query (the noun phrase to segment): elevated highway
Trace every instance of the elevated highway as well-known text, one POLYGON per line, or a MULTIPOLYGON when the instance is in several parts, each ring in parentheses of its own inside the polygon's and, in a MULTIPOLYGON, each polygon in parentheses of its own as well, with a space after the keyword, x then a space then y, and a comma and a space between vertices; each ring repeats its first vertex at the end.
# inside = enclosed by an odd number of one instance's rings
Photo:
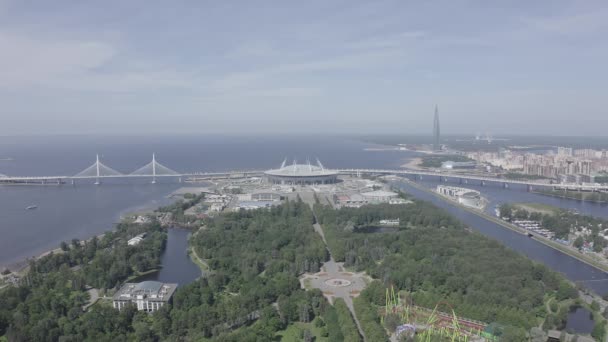
MULTIPOLYGON (((95 163, 74 175, 30 176, 17 176, 0 174, 0 184, 57 184, 74 183, 79 180, 94 180, 96 185, 107 179, 126 179, 149 178, 153 184, 159 178, 174 178, 180 181, 184 179, 192 181, 225 178, 238 178, 260 176, 265 175, 263 170, 239 170, 220 172, 197 172, 181 173, 173 170, 159 163, 153 153, 151 162, 136 170, 127 174, 122 173, 111 168, 101 162, 98 155, 96 156, 95 163)), ((353 168, 351 169, 341 169, 333 170, 342 175, 360 176, 365 174, 370 175, 382 175, 413 176, 419 179, 426 177, 437 177, 441 180, 456 179, 461 183, 478 182, 482 185, 489 183, 498 183, 505 187, 512 185, 523 185, 529 188, 538 187, 585 191, 608 191, 608 185, 580 184, 560 184, 530 180, 516 180, 472 174, 449 172, 440 172, 421 170, 353 168)))

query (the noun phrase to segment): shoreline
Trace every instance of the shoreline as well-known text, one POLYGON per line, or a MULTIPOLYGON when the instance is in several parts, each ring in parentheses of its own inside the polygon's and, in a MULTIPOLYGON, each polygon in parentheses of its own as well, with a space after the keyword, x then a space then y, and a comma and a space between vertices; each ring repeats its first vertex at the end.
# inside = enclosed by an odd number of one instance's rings
MULTIPOLYGON (((529 232, 501 219, 490 215, 484 212, 463 206, 456 202, 450 201, 419 184, 408 180, 403 180, 419 190, 425 191, 453 205, 499 225, 505 228, 527 236, 529 232)), ((534 235, 534 240, 535 240, 547 246, 563 253, 599 270, 608 274, 608 265, 600 262, 588 256, 572 250, 568 247, 538 235, 534 235)))
POLYGON ((597 201, 585 199, 576 198, 576 197, 565 196, 554 194, 546 193, 539 191, 530 191, 533 193, 541 195, 550 197, 566 199, 579 201, 580 202, 584 202, 602 204, 608 204, 608 201, 597 201))
POLYGON ((400 168, 406 169, 417 170, 425 170, 418 165, 422 162, 422 158, 420 157, 415 157, 413 158, 412 158, 405 163, 401 165, 400 164, 400 168))
MULTIPOLYGON (((23 260, 11 263, 5 266, 1 266, 5 269, 8 269, 13 274, 21 275, 26 271, 29 266, 29 260, 38 260, 47 256, 51 254, 61 254, 65 252, 60 248, 62 247, 58 247, 53 249, 48 250, 36 256, 28 257, 23 260)), ((95 235, 85 240, 79 240, 81 244, 88 242, 95 238, 100 239, 104 237, 106 233, 101 233, 103 234, 95 235)), ((72 241, 64 241, 67 243, 72 241)))

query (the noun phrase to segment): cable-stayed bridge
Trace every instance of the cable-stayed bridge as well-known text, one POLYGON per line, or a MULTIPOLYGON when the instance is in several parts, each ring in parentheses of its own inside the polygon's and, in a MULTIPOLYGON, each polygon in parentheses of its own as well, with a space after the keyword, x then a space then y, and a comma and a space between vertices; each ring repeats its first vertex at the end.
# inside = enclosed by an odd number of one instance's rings
POLYGON ((67 182, 74 184, 76 180, 95 180, 94 184, 101 184, 102 179, 107 179, 150 178, 152 183, 156 183, 157 178, 162 177, 170 177, 177 178, 181 181, 182 177, 190 177, 199 179, 216 178, 246 177, 251 176, 261 175, 262 171, 238 171, 181 173, 163 165, 156 160, 155 154, 153 154, 151 162, 130 173, 122 173, 102 163, 98 155, 96 155, 95 162, 88 167, 74 175, 46 176, 12 176, 0 174, 0 184, 63 184, 67 182))
MULTIPOLYGON (((69 182, 73 184, 78 180, 94 180, 96 184, 101 184, 102 179, 109 179, 150 178, 152 183, 156 183, 157 178, 172 177, 180 180, 185 177, 195 180, 201 180, 217 178, 234 178, 258 176, 263 176, 264 170, 240 170, 221 172, 202 172, 180 173, 158 162, 154 153, 150 162, 134 171, 129 173, 122 173, 102 163, 97 155, 94 163, 85 169, 71 176, 13 176, 0 174, 0 184, 63 184, 69 182)), ((340 169, 336 170, 339 174, 356 176, 367 175, 382 175, 413 176, 419 179, 426 177, 439 177, 439 180, 444 182, 456 180, 459 184, 467 184, 471 182, 479 182, 480 186, 490 183, 497 183, 506 188, 510 185, 523 185, 529 188, 537 187, 587 191, 608 191, 608 185, 578 184, 556 184, 534 181, 505 179, 501 178, 484 176, 473 174, 465 174, 449 172, 440 172, 417 170, 371 169, 340 169)))

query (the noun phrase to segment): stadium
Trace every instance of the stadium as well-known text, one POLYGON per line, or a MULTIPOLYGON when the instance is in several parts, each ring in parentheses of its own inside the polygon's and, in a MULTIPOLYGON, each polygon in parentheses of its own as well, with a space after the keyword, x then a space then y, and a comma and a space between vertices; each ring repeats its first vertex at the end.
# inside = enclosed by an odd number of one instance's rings
POLYGON ((306 164, 299 164, 294 160, 293 164, 289 165, 286 165, 286 160, 284 161, 279 169, 272 169, 264 172, 264 174, 270 183, 276 184, 297 185, 324 184, 331 184, 337 182, 338 171, 326 169, 317 158, 317 164, 313 165, 309 162, 306 164))

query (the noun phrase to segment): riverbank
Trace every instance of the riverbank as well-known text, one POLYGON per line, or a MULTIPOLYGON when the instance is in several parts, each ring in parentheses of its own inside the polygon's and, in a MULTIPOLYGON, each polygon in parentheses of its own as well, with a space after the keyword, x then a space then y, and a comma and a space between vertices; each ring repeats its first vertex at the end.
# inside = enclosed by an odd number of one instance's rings
MULTIPOLYGON (((191 241, 188 241, 188 245, 187 252, 189 256, 193 263, 194 263, 201 269, 202 275, 203 277, 207 272, 208 274, 211 270, 207 263, 198 255, 195 249, 190 242, 191 241)), ((200 230, 205 228, 201 228, 198 230, 192 235, 190 239, 194 238, 198 233, 200 230)))
MULTIPOLYGON (((608 204, 608 201, 602 200, 596 200, 585 198, 584 193, 581 193, 581 197, 580 198, 576 196, 572 195, 570 196, 566 194, 570 193, 567 190, 565 195, 561 191, 560 194, 559 194, 551 192, 534 190, 530 192, 532 192, 540 195, 559 198, 575 200, 585 202, 595 203, 602 204, 608 204)), ((590 193, 593 194, 595 193, 590 193)))
MULTIPOLYGON (((452 205, 467 211, 487 220, 497 224, 503 227, 524 235, 528 235, 528 231, 525 230, 503 220, 488 214, 484 212, 467 207, 446 199, 442 196, 419 184, 403 178, 403 181, 419 190, 429 193, 451 204, 452 205)), ((580 253, 567 246, 558 243, 540 236, 535 235, 533 239, 545 245, 561 252, 603 272, 608 272, 608 264, 600 262, 586 255, 580 253)))
MULTIPOLYGON (((38 260, 47 256, 51 254, 60 254, 65 252, 59 247, 46 251, 37 256, 31 257, 32 258, 27 258, 18 262, 7 265, 5 268, 11 271, 11 273, 20 276, 22 276, 26 274, 28 270, 30 260, 38 260)), ((97 235, 85 240, 80 240, 80 244, 82 245, 90 241, 95 238, 100 239, 104 237, 105 233, 97 235)))

